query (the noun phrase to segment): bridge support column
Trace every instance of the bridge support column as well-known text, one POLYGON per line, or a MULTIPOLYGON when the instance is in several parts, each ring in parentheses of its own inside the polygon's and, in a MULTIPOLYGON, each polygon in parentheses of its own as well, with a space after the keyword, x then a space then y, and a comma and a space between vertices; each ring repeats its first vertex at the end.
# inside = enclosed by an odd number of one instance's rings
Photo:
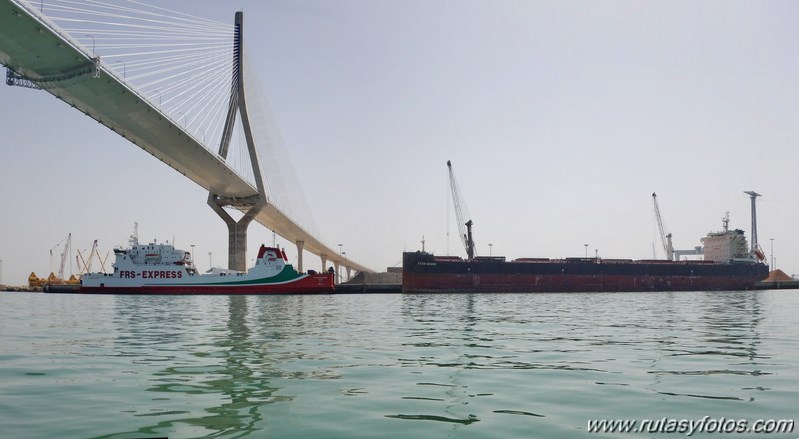
POLYGON ((247 230, 248 226, 265 205, 264 203, 259 203, 249 209, 242 218, 237 221, 231 217, 229 213, 222 208, 215 196, 209 194, 208 204, 222 219, 226 224, 228 228, 229 241, 228 252, 228 268, 232 270, 242 271, 246 271, 247 230))
POLYGON ((334 262, 335 272, 335 282, 336 284, 340 284, 341 283, 340 264, 339 262, 334 262))
POLYGON ((347 276, 346 277, 346 281, 349 281, 351 278, 351 267, 346 267, 347 276))
POLYGON ((297 271, 301 273, 304 271, 303 268, 303 255, 304 241, 298 240, 296 243, 298 255, 298 262, 297 271))
POLYGON ((324 255, 320 255, 321 259, 322 267, 322 272, 326 272, 328 268, 327 265, 327 257, 324 255))

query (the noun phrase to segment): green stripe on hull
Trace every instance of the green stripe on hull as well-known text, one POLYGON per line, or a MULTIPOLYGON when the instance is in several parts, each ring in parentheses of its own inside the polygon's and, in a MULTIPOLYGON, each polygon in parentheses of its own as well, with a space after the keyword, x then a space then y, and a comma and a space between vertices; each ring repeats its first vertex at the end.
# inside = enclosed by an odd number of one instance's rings
MULTIPOLYGON (((286 265, 281 272, 274 276, 267 278, 263 278, 240 280, 235 281, 215 282, 180 283, 169 283, 147 284, 154 286, 234 286, 238 285, 242 286, 246 285, 269 284, 278 284, 287 283, 296 280, 301 279, 307 275, 301 275, 290 266, 286 265)), ((238 277, 236 274, 229 277, 238 277)))

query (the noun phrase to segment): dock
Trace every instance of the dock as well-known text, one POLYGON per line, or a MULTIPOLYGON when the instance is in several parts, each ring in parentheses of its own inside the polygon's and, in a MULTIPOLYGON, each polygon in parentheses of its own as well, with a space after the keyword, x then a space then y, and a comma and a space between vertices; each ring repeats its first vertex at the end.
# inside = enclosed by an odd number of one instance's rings
POLYGON ((373 273, 359 272, 353 279, 335 286, 335 294, 377 294, 402 293, 402 274, 401 269, 390 269, 389 271, 380 273, 373 273))
POLYGON ((799 289, 799 281, 783 272, 781 269, 777 269, 771 271, 766 279, 756 284, 755 289, 761 290, 772 289, 799 289))

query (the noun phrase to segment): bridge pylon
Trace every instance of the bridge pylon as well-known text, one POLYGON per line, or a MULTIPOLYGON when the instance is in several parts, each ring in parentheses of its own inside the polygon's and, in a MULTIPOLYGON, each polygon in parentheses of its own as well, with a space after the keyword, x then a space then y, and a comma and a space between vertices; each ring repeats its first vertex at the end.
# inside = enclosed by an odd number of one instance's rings
POLYGON ((243 52, 243 12, 237 11, 235 17, 234 50, 233 54, 235 67, 233 71, 231 94, 218 154, 226 160, 237 113, 239 113, 247 144, 248 151, 258 194, 252 197, 232 199, 220 196, 209 190, 208 204, 223 220, 228 227, 229 242, 228 253, 228 268, 232 270, 246 271, 247 228, 252 221, 268 203, 266 192, 262 177, 258 153, 252 132, 246 104, 245 91, 243 52), (246 213, 239 220, 235 220, 224 208, 229 206, 238 208, 246 213))

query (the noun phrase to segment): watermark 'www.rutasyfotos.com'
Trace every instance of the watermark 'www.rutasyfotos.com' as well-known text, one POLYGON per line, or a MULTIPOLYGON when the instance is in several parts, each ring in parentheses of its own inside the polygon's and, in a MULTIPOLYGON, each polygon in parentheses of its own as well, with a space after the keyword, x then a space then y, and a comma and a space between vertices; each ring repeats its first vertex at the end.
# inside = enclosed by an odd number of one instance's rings
POLYGON ((699 419, 677 419, 664 417, 659 419, 598 419, 588 420, 587 427, 589 433, 679 433, 691 436, 697 433, 740 433, 761 434, 790 433, 794 431, 794 419, 759 419, 752 421, 741 419, 713 418, 706 416, 699 419))

